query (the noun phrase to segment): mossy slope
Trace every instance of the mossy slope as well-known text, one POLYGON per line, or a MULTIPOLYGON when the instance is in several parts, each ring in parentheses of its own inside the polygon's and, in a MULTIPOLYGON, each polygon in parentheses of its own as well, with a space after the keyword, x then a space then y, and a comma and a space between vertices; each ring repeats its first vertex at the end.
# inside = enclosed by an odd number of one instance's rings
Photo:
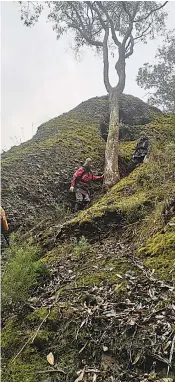
MULTIPOLYGON (((163 214, 164 207, 168 200, 175 197, 174 177, 175 163, 175 116, 166 116, 162 117, 158 117, 154 122, 144 127, 152 143, 150 155, 148 161, 134 170, 129 176, 123 179, 111 189, 100 199, 87 210, 81 212, 77 217, 65 223, 62 227, 58 237, 78 237, 84 235, 93 241, 98 237, 102 239, 113 232, 119 237, 124 234, 131 235, 130 239, 135 248, 141 254, 149 257, 144 263, 150 267, 155 269, 161 278, 172 279, 174 272, 175 250, 175 236, 174 221, 164 223, 163 214), (133 241, 132 232, 134 228, 134 243, 133 241)), ((172 214, 169 219, 173 218, 172 214)))
MULTIPOLYGON (((103 225, 103 218, 106 222, 107 215, 113 216, 113 221, 120 226, 122 220, 126 224, 138 219, 143 220, 141 219, 157 208, 156 205, 162 202, 162 206, 166 200, 174 195, 174 191, 175 147, 175 116, 165 116, 163 117, 158 117, 151 123, 145 126, 144 129, 150 139, 151 144, 150 155, 148 161, 137 168, 130 174, 113 187, 100 199, 87 210, 82 211, 76 218, 65 224, 65 229, 70 226, 71 231, 75 227, 85 227, 88 223, 94 225, 98 219, 98 228, 103 225)), ((109 226, 112 220, 109 219, 109 226)))
MULTIPOLYGON (((39 127, 35 136, 30 140, 17 147, 13 147, 7 152, 2 154, 2 202, 7 214, 11 229, 16 229, 23 224, 27 228, 31 227, 39 220, 50 215, 54 216, 56 208, 62 204, 70 205, 69 187, 72 174, 79 165, 84 162, 85 158, 91 156, 93 160, 93 164, 97 173, 102 173, 104 164, 104 154, 105 144, 100 135, 100 119, 104 116, 109 113, 108 106, 108 96, 96 97, 84 102, 71 111, 49 121, 39 127)), ((137 98, 129 95, 122 95, 120 102, 121 120, 125 123, 133 125, 132 130, 135 132, 130 135, 130 128, 124 125, 121 129, 122 137, 122 141, 138 138, 137 130, 134 126, 137 123, 144 123, 150 121, 153 117, 152 112, 158 110, 151 107, 137 98)), ((121 154, 120 167, 122 176, 128 173, 126 169, 129 160, 132 156, 134 143, 121 147, 121 154), (125 152, 128 146, 128 153, 125 152)))

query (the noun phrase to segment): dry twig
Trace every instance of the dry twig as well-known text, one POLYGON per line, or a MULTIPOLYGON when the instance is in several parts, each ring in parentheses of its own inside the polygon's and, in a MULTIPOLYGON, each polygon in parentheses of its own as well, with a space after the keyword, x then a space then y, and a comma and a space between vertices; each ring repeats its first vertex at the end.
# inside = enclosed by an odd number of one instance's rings
POLYGON ((30 337, 22 347, 20 350, 13 359, 12 362, 16 361, 15 360, 21 353, 24 349, 30 342, 33 343, 38 333, 38 332, 43 324, 46 320, 50 314, 50 308, 48 313, 42 321, 36 331, 35 334, 30 337))

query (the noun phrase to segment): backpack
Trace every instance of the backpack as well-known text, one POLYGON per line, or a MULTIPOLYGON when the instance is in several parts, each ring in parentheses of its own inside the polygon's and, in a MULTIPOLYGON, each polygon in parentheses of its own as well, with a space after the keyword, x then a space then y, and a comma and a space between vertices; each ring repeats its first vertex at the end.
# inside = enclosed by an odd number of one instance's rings
MULTIPOLYGON (((75 185, 76 188, 78 184, 81 180, 84 174, 87 173, 87 172, 84 168, 84 170, 80 176, 76 178, 75 185)), ((92 171, 90 170, 89 169, 88 173, 91 173, 92 175, 92 171)), ((83 189, 83 186, 82 187, 83 189)))

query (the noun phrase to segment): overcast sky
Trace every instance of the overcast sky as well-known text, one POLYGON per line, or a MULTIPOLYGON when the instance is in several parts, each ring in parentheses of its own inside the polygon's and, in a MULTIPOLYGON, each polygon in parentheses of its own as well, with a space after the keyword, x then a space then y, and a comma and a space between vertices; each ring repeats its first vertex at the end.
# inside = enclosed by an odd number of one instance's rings
MULTIPOLYGON (((20 14, 18 2, 10 2, 1 2, 1 34, 2 38, 1 53, 1 78, 2 116, 1 120, 2 132, 2 147, 5 151, 15 144, 31 138, 40 124, 71 109, 81 102, 95 96, 106 94, 102 76, 102 60, 93 53, 91 49, 86 49, 79 60, 77 61, 73 52, 70 48, 71 40, 71 36, 66 36, 58 41, 50 23, 46 23, 44 16, 33 28, 28 28, 24 27, 20 19, 20 14)), ((138 44, 133 55, 127 61, 127 77, 125 93, 132 94, 146 100, 145 91, 137 86, 135 80, 138 69, 145 62, 153 62, 157 46, 161 43, 162 39, 161 36, 154 41, 150 41, 147 45, 142 44, 138 44)), ((167 26, 169 30, 175 28, 175 2, 171 0, 166 7, 169 14, 167 26)), ((114 69, 110 77, 114 85, 117 81, 114 69)))

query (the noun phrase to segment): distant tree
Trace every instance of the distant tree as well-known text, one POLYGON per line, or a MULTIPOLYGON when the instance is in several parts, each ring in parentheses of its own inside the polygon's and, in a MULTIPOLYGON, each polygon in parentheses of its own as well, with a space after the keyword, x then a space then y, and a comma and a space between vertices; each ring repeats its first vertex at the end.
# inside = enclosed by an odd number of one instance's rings
POLYGON ((174 31, 169 32, 166 38, 162 47, 159 47, 157 53, 155 57, 156 62, 153 66, 146 62, 143 67, 139 69, 137 77, 137 84, 146 90, 150 90, 148 101, 150 104, 159 106, 166 111, 175 112, 175 29, 174 31))
POLYGON ((38 2, 20 2, 21 6, 21 18, 26 26, 32 26, 38 19, 45 5, 48 7, 48 20, 53 23, 53 29, 56 33, 58 40, 64 33, 73 32, 74 40, 74 48, 77 52, 81 47, 86 46, 95 47, 99 53, 103 53, 103 73, 104 83, 109 96, 110 119, 108 137, 106 145, 105 160, 104 182, 107 187, 111 186, 119 181, 118 156, 119 126, 119 96, 123 91, 125 86, 126 72, 126 59, 132 55, 134 50, 135 42, 141 41, 146 42, 147 38, 153 39, 157 33, 164 30, 166 14, 163 9, 167 2, 143 1, 132 2, 122 1, 84 1, 80 2, 68 1, 53 1, 44 3, 38 2), (116 58, 115 63, 115 67, 118 81, 116 86, 112 86, 109 79, 109 52, 116 58))

